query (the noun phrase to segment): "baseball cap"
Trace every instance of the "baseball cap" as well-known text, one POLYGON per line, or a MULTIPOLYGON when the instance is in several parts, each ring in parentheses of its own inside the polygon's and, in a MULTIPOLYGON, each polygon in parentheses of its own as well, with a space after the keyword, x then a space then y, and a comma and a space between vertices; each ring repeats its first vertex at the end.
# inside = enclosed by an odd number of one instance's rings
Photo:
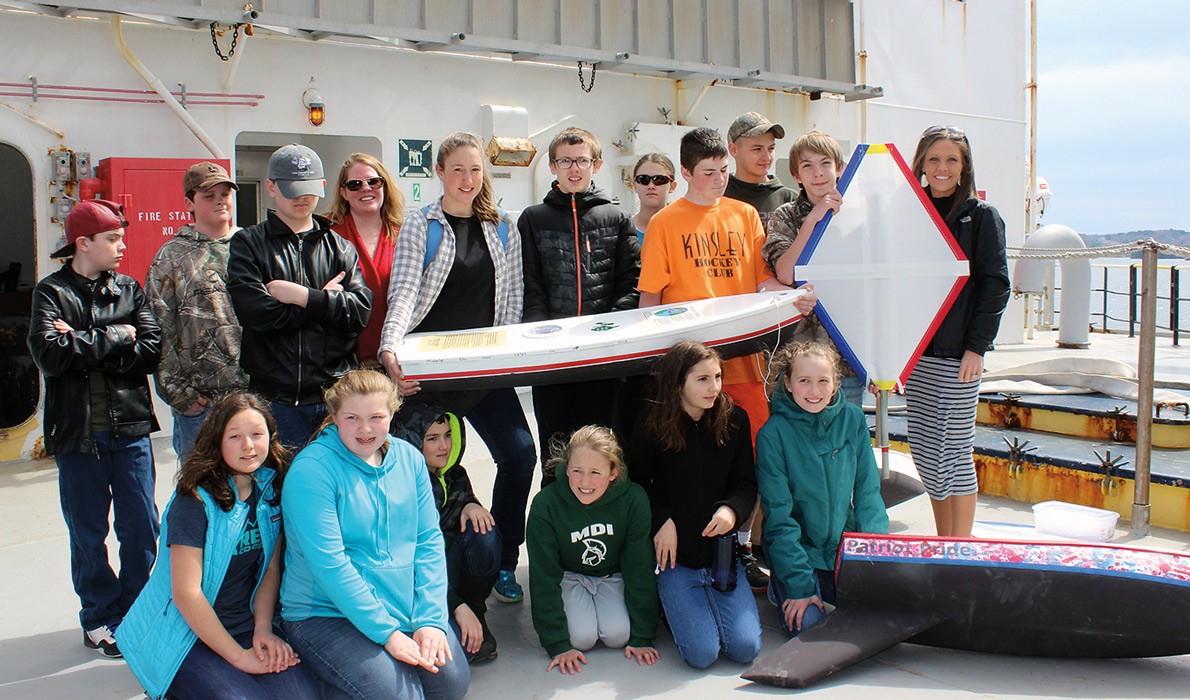
POLYGON ((324 174, 321 159, 311 148, 297 144, 290 144, 280 148, 271 155, 268 166, 268 179, 274 181, 283 197, 291 199, 307 195, 324 196, 324 174))
POLYGON ((728 142, 734 142, 742 137, 755 137, 771 131, 778 140, 785 137, 785 130, 781 125, 773 123, 762 115, 756 112, 747 112, 736 119, 729 128, 728 135, 728 142))
POLYGON ((191 165, 187 170, 183 179, 183 190, 185 195, 190 198, 196 190, 206 190, 215 185, 225 183, 229 184, 233 189, 238 190, 238 187, 223 167, 215 163, 207 161, 191 165))
POLYGON ((56 258, 72 257, 75 253, 75 241, 80 238, 118 229, 128 226, 128 222, 124 218, 120 205, 110 200, 83 200, 71 210, 65 222, 66 243, 50 256, 56 258))

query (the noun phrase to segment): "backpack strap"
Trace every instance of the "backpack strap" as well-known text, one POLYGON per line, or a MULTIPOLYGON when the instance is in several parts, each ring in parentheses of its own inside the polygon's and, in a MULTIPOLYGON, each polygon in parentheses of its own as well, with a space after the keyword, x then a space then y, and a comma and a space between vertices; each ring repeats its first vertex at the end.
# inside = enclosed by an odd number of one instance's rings
POLYGON ((440 244, 443 234, 443 227, 440 220, 429 218, 428 214, 430 206, 428 205, 421 210, 426 215, 427 221, 426 245, 423 265, 423 272, 429 265, 435 255, 440 244))
MULTIPOLYGON (((427 226, 425 256, 423 262, 423 272, 430 264, 440 246, 443 235, 443 226, 441 220, 428 218, 429 205, 422 209, 427 215, 427 226)), ((497 228, 497 233, 503 248, 507 249, 509 230, 506 212, 502 209, 498 209, 500 219, 497 228)))

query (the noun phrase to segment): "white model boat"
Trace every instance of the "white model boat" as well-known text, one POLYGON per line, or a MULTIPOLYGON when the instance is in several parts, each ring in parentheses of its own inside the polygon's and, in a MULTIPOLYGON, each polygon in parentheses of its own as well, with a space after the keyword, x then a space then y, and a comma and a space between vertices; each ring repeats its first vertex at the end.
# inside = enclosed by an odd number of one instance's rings
POLYGON ((726 357, 734 357, 777 346, 802 317, 792 302, 803 293, 795 290, 731 296, 602 314, 463 331, 407 335, 396 351, 406 378, 420 380, 424 389, 453 390, 551 384, 644 373, 650 363, 680 339, 693 339, 715 348, 726 357))

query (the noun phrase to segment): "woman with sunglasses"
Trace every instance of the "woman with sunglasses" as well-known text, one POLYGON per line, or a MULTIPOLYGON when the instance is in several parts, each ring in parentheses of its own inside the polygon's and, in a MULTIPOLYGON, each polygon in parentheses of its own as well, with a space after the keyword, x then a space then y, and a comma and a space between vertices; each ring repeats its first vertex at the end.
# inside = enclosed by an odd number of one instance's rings
POLYGON ((637 162, 633 171, 633 189, 639 200, 639 210, 632 218, 641 246, 649 222, 654 214, 661 210, 668 202, 668 197, 677 187, 675 166, 666 155, 659 153, 649 153, 642 156, 637 162))
POLYGON ((996 210, 977 196, 970 143, 961 129, 951 126, 934 126, 925 130, 920 139, 911 165, 936 213, 947 225, 969 262, 970 274, 949 312, 935 331, 905 386, 909 414, 908 437, 914 462, 931 499, 937 532, 941 536, 970 537, 974 518, 978 486, 972 457, 975 423, 984 353, 991 350, 1010 291, 1006 260, 1004 222, 996 210))
POLYGON ((396 242, 392 280, 380 347, 380 361, 403 397, 435 403, 469 420, 490 451, 497 468, 490 509, 502 537, 501 565, 495 588, 496 597, 505 602, 522 602, 523 592, 515 577, 520 545, 524 541, 526 507, 536 460, 536 449, 515 389, 505 388, 484 392, 439 392, 423 399, 418 381, 405 379, 395 350, 407 333, 449 331, 519 323, 522 317, 524 289, 520 232, 505 212, 496 208, 481 138, 468 132, 455 132, 442 139, 437 152, 435 170, 444 190, 440 199, 410 213, 396 242))
POLYGON ((360 267, 366 284, 373 293, 373 307, 370 321, 357 339, 357 356, 363 365, 377 364, 382 329, 387 312, 387 297, 396 238, 404 219, 404 198, 400 190, 389 186, 392 179, 384 165, 372 155, 358 152, 349 155, 341 167, 328 218, 332 221, 332 230, 353 244, 358 253, 360 267))

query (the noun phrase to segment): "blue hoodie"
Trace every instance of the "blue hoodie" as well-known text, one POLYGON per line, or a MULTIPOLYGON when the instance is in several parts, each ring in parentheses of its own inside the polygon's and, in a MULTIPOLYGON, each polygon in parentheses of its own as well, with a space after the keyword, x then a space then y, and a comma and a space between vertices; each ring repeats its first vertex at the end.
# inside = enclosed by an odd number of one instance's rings
POLYGON ((283 508, 293 515, 284 523, 287 542, 281 597, 283 618, 291 622, 317 617, 344 617, 373 642, 383 645, 396 629, 408 635, 425 626, 447 630, 447 576, 442 536, 424 458, 419 450, 390 436, 382 465, 373 468, 346 448, 333 424, 298 454, 290 467, 282 497, 283 508))

